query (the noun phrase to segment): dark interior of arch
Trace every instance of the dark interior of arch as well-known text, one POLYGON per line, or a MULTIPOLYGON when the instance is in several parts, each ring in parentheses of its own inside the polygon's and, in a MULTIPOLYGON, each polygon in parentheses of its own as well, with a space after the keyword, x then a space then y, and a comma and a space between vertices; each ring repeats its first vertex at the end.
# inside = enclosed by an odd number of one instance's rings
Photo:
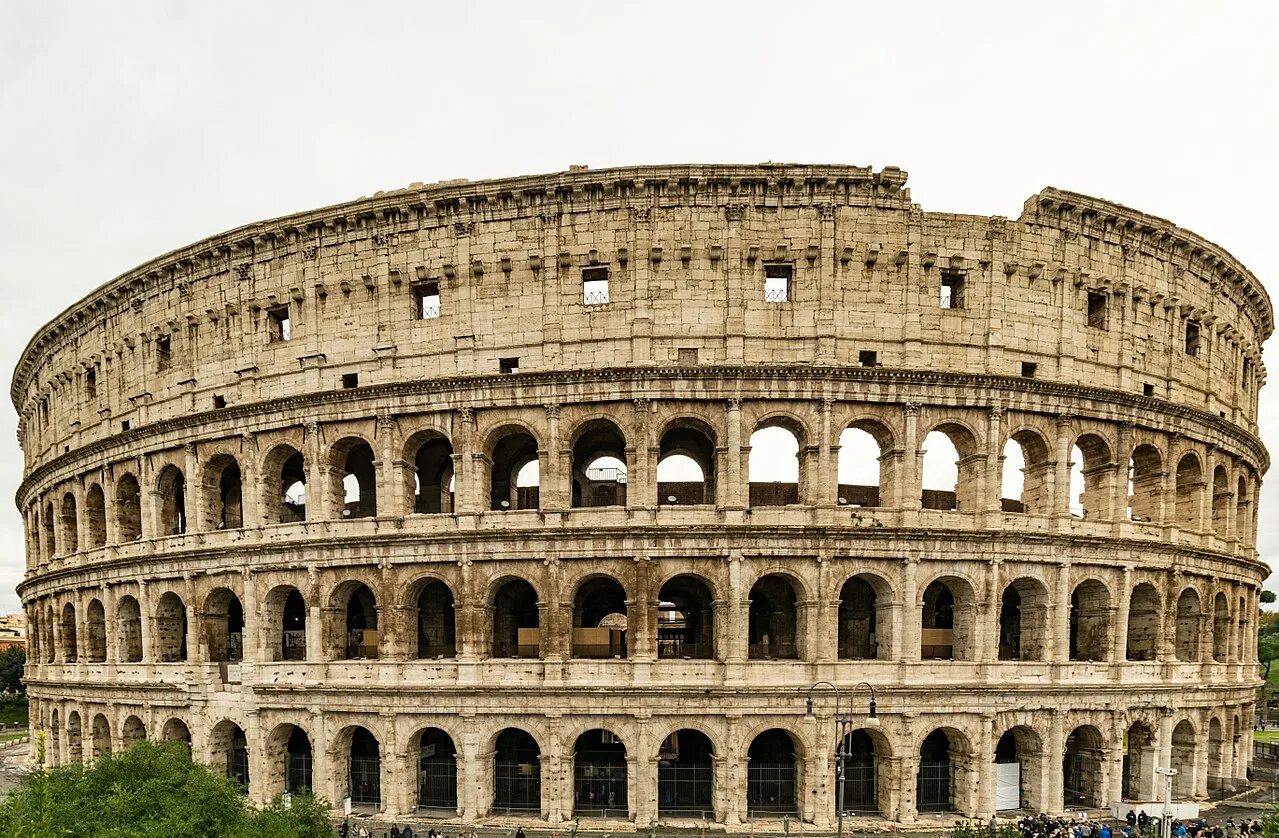
POLYGON ((373 517, 377 515, 376 483, 374 462, 375 458, 373 450, 367 442, 360 441, 354 444, 348 451, 345 458, 342 478, 353 477, 358 484, 359 495, 358 499, 348 501, 343 488, 343 517, 354 518, 373 517))
POLYGON ((768 575, 757 581, 751 589, 750 597, 748 637, 748 652, 751 659, 798 659, 797 630, 798 626, 797 597, 793 586, 786 578, 776 575, 768 575))
POLYGON ((574 596, 572 650, 575 657, 609 658, 616 657, 626 657, 627 649, 626 615, 627 611, 625 591, 616 580, 606 577, 596 577, 583 582, 574 596))
POLYGON ((453 658, 456 653, 456 635, 454 597, 447 585, 438 580, 432 580, 423 586, 417 600, 417 657, 421 659, 440 658, 453 658))
POLYGON ((301 592, 294 588, 289 590, 284 599, 281 620, 281 660, 305 660, 307 648, 306 628, 307 622, 307 609, 301 592))
POLYGON ((864 579, 853 577, 845 582, 841 589, 838 616, 838 655, 840 659, 874 659, 877 655, 876 626, 876 594, 874 588, 864 579))
POLYGON ((540 487, 517 487, 516 479, 520 469, 538 456, 536 440, 526 432, 514 431, 501 437, 493 448, 490 481, 490 508, 494 510, 513 509, 538 509, 540 501, 540 487))
POLYGON ((453 448, 448 439, 441 437, 430 437, 419 447, 414 459, 414 463, 417 479, 417 490, 414 501, 414 511, 422 514, 449 513, 454 510, 454 492, 449 488, 454 472, 453 463, 453 448))
POLYGON ((671 658, 710 659, 714 657, 713 610, 711 591, 703 581, 694 576, 685 575, 672 578, 663 585, 659 593, 658 618, 658 658, 671 658))
POLYGON ((280 492, 281 500, 280 523, 293 523, 306 520, 306 495, 305 491, 306 479, 304 455, 300 452, 294 452, 282 463, 280 492))
POLYGON ((715 447, 713 439, 704 431, 692 425, 678 425, 667 430, 660 439, 658 459, 659 464, 669 456, 681 455, 690 458, 700 467, 703 477, 703 481, 659 481, 657 487, 658 503, 682 505, 714 503, 716 498, 715 447))
POLYGON ((540 621, 537 595, 531 584, 521 579, 512 579, 504 583, 495 594, 493 608, 493 656, 501 658, 520 657, 538 658, 540 654, 540 621))
POLYGON ((376 659, 379 653, 380 639, 375 597, 367 585, 359 584, 351 592, 347 600, 345 624, 346 632, 346 657, 352 659, 359 658, 376 659))

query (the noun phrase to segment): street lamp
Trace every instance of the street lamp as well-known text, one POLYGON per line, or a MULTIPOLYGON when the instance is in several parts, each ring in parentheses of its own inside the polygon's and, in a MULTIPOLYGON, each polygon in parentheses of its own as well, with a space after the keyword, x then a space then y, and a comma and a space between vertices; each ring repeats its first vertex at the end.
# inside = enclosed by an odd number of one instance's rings
MULTIPOLYGON (((845 806, 845 785, 844 781, 846 738, 855 729, 855 721, 851 712, 841 712, 842 692, 830 681, 820 681, 809 687, 806 696, 806 706, 805 719, 815 720, 814 712, 813 692, 820 686, 828 687, 835 693, 835 713, 834 717, 837 743, 836 750, 837 811, 837 838, 843 838, 842 825, 845 806)), ((880 723, 877 714, 877 705, 873 686, 867 682, 860 682, 854 689, 866 687, 870 694, 867 716, 861 720, 861 727, 878 727, 880 723)))

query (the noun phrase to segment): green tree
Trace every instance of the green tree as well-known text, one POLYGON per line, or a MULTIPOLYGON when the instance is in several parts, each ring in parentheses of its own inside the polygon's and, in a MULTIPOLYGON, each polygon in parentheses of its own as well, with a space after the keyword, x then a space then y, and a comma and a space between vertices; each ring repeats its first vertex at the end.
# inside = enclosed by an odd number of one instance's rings
POLYGON ((24 648, 20 646, 11 646, 0 653, 0 692, 26 693, 25 685, 22 681, 26 659, 26 653, 24 648))
POLYGON ((192 761, 184 744, 142 742, 120 754, 102 757, 89 767, 75 765, 31 772, 0 808, 0 835, 22 838, 209 838, 333 838, 324 802, 297 796, 287 811, 279 802, 259 811, 248 804, 232 780, 192 761))
POLYGON ((1276 595, 1274 591, 1268 590, 1262 590, 1260 596, 1260 602, 1268 604, 1276 602, 1276 595))
POLYGON ((1275 659, 1279 659, 1279 634, 1267 633, 1259 636, 1257 646, 1258 659, 1264 667, 1264 679, 1268 682, 1272 663, 1275 659))

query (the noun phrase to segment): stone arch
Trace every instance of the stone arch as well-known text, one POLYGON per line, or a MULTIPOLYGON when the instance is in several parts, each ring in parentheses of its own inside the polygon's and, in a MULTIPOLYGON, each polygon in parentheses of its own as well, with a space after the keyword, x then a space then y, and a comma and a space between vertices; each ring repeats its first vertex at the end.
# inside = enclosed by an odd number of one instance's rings
POLYGON ((266 756, 265 766, 270 790, 279 788, 294 794, 314 794, 314 747, 308 732, 303 726, 285 721, 275 726, 265 740, 266 756))
POLYGON ((628 777, 627 750, 621 738, 607 728, 595 728, 581 733, 574 742, 572 754, 573 764, 573 815, 589 817, 615 817, 626 818, 628 814, 628 777))
POLYGON ((82 722, 80 712, 71 709, 67 714, 66 729, 68 748, 68 759, 71 764, 79 764, 84 762, 82 722))
POLYGON ((188 656, 187 641, 187 609, 181 598, 174 591, 167 591, 159 597, 156 605, 152 636, 154 651, 154 660, 159 663, 166 663, 186 661, 188 656))
POLYGON ((1193 587, 1186 587, 1178 596, 1176 606, 1176 619, 1174 635, 1174 650, 1176 659, 1180 661, 1198 661, 1200 657, 1202 610, 1198 593, 1193 587))
POLYGON ((1054 504, 1052 494, 1055 475, 1055 464, 1049 442, 1038 430, 1030 427, 1022 427, 1011 434, 1005 442, 1002 458, 1002 477, 1001 490, 1002 510, 1006 512, 1042 515, 1052 514, 1054 504))
POLYGON ((1153 661, 1157 659, 1158 645, 1158 637, 1161 630, 1161 611, 1158 592, 1152 584, 1143 582, 1135 586, 1131 592, 1127 628, 1126 659, 1130 661, 1153 661))
POLYGON ((282 443, 271 448, 263 459, 262 468, 262 518, 267 523, 296 523, 307 520, 307 478, 305 458, 301 451, 291 445, 282 443))
POLYGON ((201 488, 204 519, 199 527, 206 531, 244 528, 244 518, 242 474, 239 462, 233 455, 223 452, 210 457, 204 468, 201 488))
POLYGON ((716 463, 717 436, 712 426, 698 418, 682 416, 669 421, 660 434, 656 470, 658 504, 663 505, 673 504, 684 505, 714 504, 717 496, 716 463))
POLYGON ((678 574, 664 581, 659 588, 657 609, 658 659, 715 659, 715 600, 712 587, 704 578, 695 574, 678 574))
POLYGON ((416 800, 418 810, 439 816, 456 817, 458 804, 457 752, 452 736, 446 731, 437 727, 425 727, 415 732, 410 740, 410 754, 416 754, 419 779, 416 800))
POLYGON ((802 585, 792 575, 776 572, 762 574, 751 587, 749 597, 748 632, 748 655, 751 660, 799 659, 803 651, 803 628, 799 605, 802 598, 802 585))
POLYGON ((1140 443, 1132 450, 1128 470, 1128 518, 1136 522, 1147 523, 1158 523, 1162 521, 1164 465, 1162 452, 1151 443, 1140 443))
POLYGON ((406 494, 410 501, 409 507, 416 514, 452 513, 455 507, 454 464, 454 449, 448 436, 436 428, 425 428, 413 433, 406 441, 402 450, 404 461, 411 466, 404 470, 406 494))
POLYGON ((105 610, 101 601, 93 597, 86 606, 85 633, 85 655, 87 660, 92 663, 106 662, 107 634, 105 610))
POLYGON ((529 581, 518 577, 504 577, 494 581, 487 600, 491 603, 490 646, 490 656, 497 658, 539 658, 542 653, 541 634, 540 599, 537 591, 529 581))
POLYGON ((454 593, 448 584, 439 578, 432 576, 420 579, 409 586, 407 607, 412 615, 416 641, 415 656, 419 659, 452 658, 456 656, 456 605, 454 593))
POLYGON ((803 422, 795 416, 779 413, 762 418, 754 427, 747 446, 748 458, 749 506, 754 507, 779 506, 805 503, 806 484, 806 470, 805 454, 809 433, 803 422))
POLYGON ((1122 764, 1123 780, 1122 787, 1124 800, 1154 800, 1155 782, 1154 768, 1158 761, 1158 749, 1153 727, 1145 721, 1137 720, 1130 724, 1124 739, 1126 745, 1122 764))
POLYGON ((109 757, 112 753, 112 737, 110 721, 104 713, 98 713, 93 716, 90 730, 92 759, 95 762, 103 757, 109 757))
POLYGON ((1048 611, 1049 595, 1047 587, 1038 579, 1029 576, 1016 579, 1007 585, 1003 590, 998 621, 998 659, 1005 660, 1044 661, 1048 656, 1048 611))
POLYGON ((211 766, 221 770, 243 790, 248 790, 250 779, 250 756, 247 737, 242 727, 232 720, 224 719, 214 725, 210 734, 208 744, 211 766))
POLYGON ((572 614, 573 634, 571 646, 572 657, 602 658, 627 657, 629 612, 627 594, 622 584, 612 577, 604 574, 593 574, 580 581, 574 593, 572 614))
POLYGON ((502 425, 489 432, 484 449, 488 456, 488 508, 495 511, 538 509, 540 505, 540 477, 539 444, 533 431, 523 424, 514 422, 502 425))
POLYGON ((1234 533, 1240 544, 1246 546, 1251 546, 1255 528, 1252 513, 1253 505, 1250 490, 1251 483, 1249 479, 1250 471, 1246 466, 1241 467, 1236 486, 1234 533))
POLYGON ((888 582, 875 573, 863 572, 848 577, 840 588, 837 618, 837 653, 840 660, 892 659, 894 646, 891 634, 893 605, 891 588, 888 582))
POLYGON ((657 796, 659 816, 696 817, 706 820, 714 820, 714 748, 710 737, 700 729, 685 727, 671 732, 662 739, 657 755, 657 796))
POLYGON ((1223 726, 1220 718, 1215 715, 1210 718, 1208 725, 1207 760, 1207 786, 1210 793, 1219 792, 1228 785, 1226 776, 1228 760, 1227 744, 1223 731, 1223 726))
POLYGON ((85 540, 85 549, 97 549, 106 545, 106 516, 105 497, 101 484, 94 482, 88 486, 85 495, 85 521, 86 525, 85 540))
POLYGON ((1197 531, 1203 528, 1200 502, 1204 487, 1204 478, 1201 460, 1195 452, 1191 451, 1185 453, 1178 461, 1175 477, 1176 481, 1176 524, 1182 528, 1197 531))
POLYGON ((382 808, 382 780, 383 758, 382 747, 377 737, 369 727, 356 724, 343 728, 335 737, 336 751, 339 756, 334 772, 338 790, 351 799, 352 805, 376 812, 382 808))
POLYGON ((950 727, 938 727, 927 734, 920 742, 915 797, 917 811, 921 813, 967 811, 970 801, 965 800, 971 750, 967 737, 957 729, 950 727))
POLYGON ((944 575, 936 578, 923 587, 921 602, 921 658, 927 660, 954 660, 969 661, 974 659, 976 642, 975 629, 976 599, 972 583, 959 575, 944 575))
POLYGON ((263 617, 266 636, 265 646, 269 651, 271 661, 303 661, 307 659, 308 644, 307 629, 310 614, 304 596, 299 589, 291 585, 284 584, 276 586, 269 591, 264 601, 263 617))
POLYGON ((58 555, 58 541, 56 529, 54 506, 52 501, 46 501, 41 522, 44 546, 44 554, 47 559, 51 559, 58 555))
POLYGON ((60 519, 61 531, 59 541, 63 552, 69 555, 76 553, 80 549, 78 528, 77 499, 75 493, 67 490, 61 498, 60 519))
POLYGON ((161 469, 156 480, 156 488, 158 500, 158 519, 160 537, 186 534, 188 525, 185 493, 186 489, 185 480, 182 470, 175 465, 169 464, 161 469))
POLYGON ((166 742, 171 741, 183 742, 190 748, 192 740, 190 729, 186 723, 181 719, 174 717, 167 720, 162 727, 161 732, 161 740, 166 742))
POLYGON ((837 487, 837 503, 842 506, 859 507, 878 507, 883 505, 884 487, 894 485, 895 474, 893 457, 885 457, 885 452, 894 451, 894 438, 891 429, 877 419, 863 418, 849 423, 838 436, 837 487))
POLYGON ((1174 726, 1171 741, 1170 766, 1178 772, 1173 778, 1173 799, 1187 800, 1193 798, 1195 793, 1195 768, 1197 745, 1197 736, 1193 722, 1188 719, 1183 719, 1174 726))
POLYGON ((803 786, 803 764, 798 740, 788 730, 781 728, 769 728, 755 735, 750 741, 747 751, 747 798, 748 818, 759 814, 775 817, 784 815, 795 816, 800 814, 800 796, 798 792, 803 786))
POLYGON ((520 727, 505 727, 495 735, 492 749, 493 755, 493 809, 494 813, 541 812, 541 748, 533 735, 520 727))
MULTIPOLYGON (((883 732, 875 728, 858 728, 846 734, 842 744, 843 810, 846 815, 890 818, 892 813, 887 808, 892 794, 893 778, 891 744, 883 732)), ((840 798, 837 770, 836 785, 836 811, 839 812, 840 798)))
POLYGON ((46 765, 56 767, 61 765, 61 748, 62 734, 60 724, 59 708, 55 707, 50 711, 49 732, 49 746, 46 765))
POLYGON ((997 741, 994 753, 997 809, 1015 809, 1042 810, 1050 807, 1043 798, 1040 765, 1044 752, 1042 737, 1031 726, 1017 725, 1006 730, 997 741), (1016 800, 1008 799, 1006 805, 1000 805, 1004 796, 1000 794, 1006 782, 1011 785, 1013 778, 1010 774, 1016 774, 1016 800), (1011 769, 1014 764, 1017 768, 1011 769))
POLYGON ((1214 597, 1212 637, 1213 660, 1220 663, 1227 662, 1229 657, 1230 635, 1230 621, 1229 602, 1224 592, 1218 591, 1214 597))
POLYGON ((329 490, 334 508, 339 509, 342 518, 347 519, 374 517, 378 514, 377 497, 377 458, 373 445, 361 435, 348 434, 340 438, 330 447, 328 458, 331 476, 329 490))
POLYGON ((1233 535, 1230 525, 1230 513, 1234 499, 1227 470, 1223 465, 1218 464, 1215 468, 1213 474, 1212 517, 1212 527, 1215 534, 1221 538, 1228 538, 1233 535))
POLYGON ((627 498, 627 440, 617 423, 605 418, 593 418, 576 427, 570 437, 571 464, 570 485, 572 507, 626 506, 627 498))
POLYGON ((922 469, 921 505, 925 509, 971 512, 980 508, 979 488, 982 482, 984 464, 979 445, 979 436, 964 424, 953 420, 939 423, 924 434, 919 449, 922 454, 922 469))
POLYGON ((203 641, 207 650, 207 660, 214 662, 238 662, 243 660, 245 616, 243 605, 238 595, 227 587, 216 587, 206 596, 203 609, 203 641))
POLYGON ((116 479, 114 510, 118 539, 120 543, 125 544, 138 540, 142 537, 141 508, 141 490, 137 478, 131 473, 125 472, 116 479))
POLYGON ((45 607, 45 616, 43 626, 45 632, 43 646, 45 653, 45 663, 52 663, 56 661, 57 649, 55 643, 55 616, 53 606, 50 604, 45 607))
POLYGON ((329 615, 330 641, 329 658, 340 660, 367 659, 377 660, 380 655, 380 609, 377 603, 377 597, 371 585, 354 578, 336 585, 330 597, 329 615))
POLYGON ((1102 734, 1096 726, 1085 724, 1074 728, 1066 737, 1062 768, 1064 798, 1063 807, 1094 809, 1100 807, 1105 799, 1104 770, 1106 756, 1102 734))
POLYGON ((141 612, 137 599, 130 595, 124 595, 117 602, 116 610, 118 647, 121 663, 136 663, 143 661, 143 647, 141 635, 141 612))
POLYGON ((1070 509, 1073 514, 1086 519, 1109 519, 1115 514, 1111 506, 1111 495, 1115 472, 1112 447, 1107 439, 1095 432, 1085 432, 1076 437, 1071 448, 1071 488, 1070 509))
POLYGON ((147 733, 145 725, 139 716, 135 715, 128 715, 121 728, 121 739, 125 749, 137 743, 146 741, 147 737, 147 733))
POLYGON ((1112 646, 1111 632, 1112 618, 1111 594, 1108 585, 1095 578, 1088 578, 1078 583, 1071 593, 1069 621, 1069 660, 1099 662, 1109 660, 1112 646))
POLYGON ((78 659, 77 626, 75 605, 69 602, 62 607, 61 619, 59 630, 61 645, 62 660, 67 663, 75 663, 78 659))

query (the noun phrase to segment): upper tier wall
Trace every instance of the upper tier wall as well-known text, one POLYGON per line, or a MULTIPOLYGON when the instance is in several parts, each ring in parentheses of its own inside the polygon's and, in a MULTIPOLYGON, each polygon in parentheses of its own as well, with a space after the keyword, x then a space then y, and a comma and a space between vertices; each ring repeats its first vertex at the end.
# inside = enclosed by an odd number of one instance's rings
POLYGON ((926 213, 911 204, 901 170, 768 165, 641 167, 412 188, 235 230, 159 258, 105 285, 43 327, 17 365, 11 390, 29 470, 71 449, 133 427, 219 406, 342 387, 343 375, 358 374, 358 384, 499 372, 501 359, 516 358, 521 371, 673 364, 874 363, 893 368, 1017 376, 1107 387, 1192 407, 1256 433, 1257 391, 1266 378, 1259 347, 1272 331, 1272 305, 1254 276, 1224 251, 1166 221, 1083 196, 1048 189, 1029 199, 1020 220, 926 213), (607 304, 584 301, 583 271, 608 268, 607 304), (438 317, 418 319, 416 290, 425 282, 439 285, 438 317), (766 295, 766 271, 788 265, 792 274, 784 294, 766 295), (943 276, 962 278, 961 308, 941 307, 943 276), (290 339, 281 341, 271 313, 288 305, 290 339), (1196 326, 1197 354, 1187 352, 1196 326))

